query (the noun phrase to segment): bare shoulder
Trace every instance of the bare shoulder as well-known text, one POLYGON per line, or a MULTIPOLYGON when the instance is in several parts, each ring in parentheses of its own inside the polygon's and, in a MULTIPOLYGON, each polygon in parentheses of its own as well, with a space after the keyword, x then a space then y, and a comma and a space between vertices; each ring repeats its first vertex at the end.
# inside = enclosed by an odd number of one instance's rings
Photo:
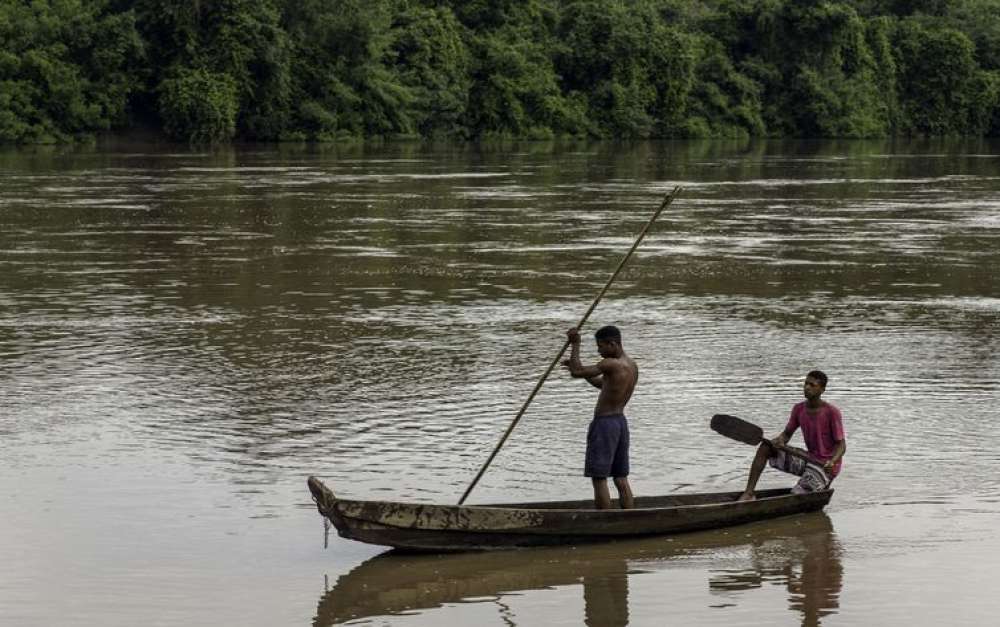
POLYGON ((598 366, 603 372, 609 374, 614 373, 632 376, 638 376, 638 366, 636 362, 626 355, 619 357, 610 357, 602 359, 598 366))
POLYGON ((605 357, 598 363, 598 367, 603 371, 607 372, 620 371, 629 368, 629 365, 625 358, 619 357, 605 357))
POLYGON ((614 371, 620 368, 620 364, 621 360, 618 358, 610 357, 605 357, 598 362, 597 367, 601 369, 605 373, 614 371))

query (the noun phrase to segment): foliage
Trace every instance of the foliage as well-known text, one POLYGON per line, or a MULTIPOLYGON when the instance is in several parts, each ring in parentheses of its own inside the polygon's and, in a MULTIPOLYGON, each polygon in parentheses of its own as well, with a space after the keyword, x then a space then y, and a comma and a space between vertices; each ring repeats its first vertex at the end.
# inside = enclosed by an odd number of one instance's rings
POLYGON ((564 5, 558 28, 556 68, 562 79, 563 87, 571 97, 577 95, 588 103, 588 117, 593 120, 601 135, 617 137, 644 137, 669 134, 681 124, 688 95, 692 88, 694 67, 693 40, 661 20, 652 3, 608 3, 597 0, 575 0, 564 5))
POLYGON ((89 0, 0 0, 0 142, 63 142, 105 131, 152 125, 175 139, 198 142, 244 140, 330 140, 371 137, 538 138, 581 136, 617 138, 794 136, 855 138, 903 135, 1000 135, 1000 0, 89 0))
POLYGON ((567 97, 560 92, 558 80, 551 61, 543 47, 536 43, 522 41, 509 32, 499 32, 475 38, 471 41, 474 60, 466 125, 472 137, 521 137, 544 138, 559 135, 583 134, 588 131, 582 105, 572 94, 567 97))
POLYGON ((900 131, 914 134, 957 135, 972 132, 979 134, 986 130, 993 111, 997 105, 995 84, 991 75, 984 74, 974 61, 974 44, 964 33, 949 29, 931 30, 919 22, 907 20, 901 24, 895 47, 902 89, 899 95, 901 111, 900 131))
POLYGON ((394 4, 391 0, 341 0, 337 2, 322 0, 304 0, 286 6, 284 22, 293 43, 293 56, 298 62, 293 66, 291 91, 298 108, 295 112, 296 126, 305 138, 330 139, 345 135, 358 136, 407 134, 413 131, 413 119, 408 108, 413 98, 410 89, 401 83, 390 63, 394 4))
POLYGON ((159 87, 160 114, 163 120, 165 130, 171 137, 197 142, 215 142, 229 140, 234 136, 238 106, 238 92, 237 81, 228 74, 212 72, 201 68, 195 69, 179 67, 174 70, 174 76, 163 81, 159 87))
POLYGON ((391 62, 402 84, 413 98, 410 107, 415 130, 423 136, 446 135, 458 135, 462 133, 461 120, 466 114, 470 84, 470 56, 463 38, 462 27, 452 12, 441 8, 429 8, 416 6, 401 12, 394 21, 389 49, 391 62))
MULTIPOLYGON (((140 30, 162 67, 150 68, 152 77, 161 76, 146 87, 159 96, 158 111, 168 133, 175 137, 204 138, 216 141, 232 137, 235 131, 224 131, 228 123, 219 124, 233 103, 228 102, 230 86, 235 89, 236 119, 240 132, 261 139, 277 139, 285 129, 290 113, 289 75, 290 69, 289 43, 286 32, 279 26, 280 13, 272 0, 219 0, 201 2, 189 0, 135 0, 134 4, 140 30), (215 86, 206 93, 202 115, 190 117, 172 112, 168 126, 165 110, 180 104, 176 99, 168 106, 163 97, 185 84, 194 85, 199 81, 215 86), (209 126, 185 129, 175 126, 186 119, 209 126)), ((197 107, 195 103, 186 103, 183 108, 197 107)))
POLYGON ((143 57, 143 48, 134 26, 134 17, 130 11, 110 13, 106 2, 75 0, 36 0, 30 3, 4 0, 0 7, 0 142, 46 143, 67 140, 125 124, 136 65, 143 57))

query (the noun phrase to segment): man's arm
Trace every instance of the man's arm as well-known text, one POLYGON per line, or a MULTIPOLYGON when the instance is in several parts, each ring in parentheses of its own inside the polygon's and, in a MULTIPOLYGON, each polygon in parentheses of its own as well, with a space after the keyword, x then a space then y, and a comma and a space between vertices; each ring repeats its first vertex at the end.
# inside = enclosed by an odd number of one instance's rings
POLYGON ((794 433, 794 431, 790 432, 786 429, 781 432, 770 440, 771 443, 780 447, 786 445, 794 433))
POLYGON ((838 442, 831 459, 824 464, 824 469, 829 472, 836 465, 846 452, 846 439, 845 439, 838 442))
POLYGON ((564 362, 572 377, 577 378, 585 378, 589 382, 596 387, 603 387, 602 369, 597 365, 591 366, 584 366, 580 363, 578 354, 575 361, 575 364, 572 357, 564 362), (594 380, 597 380, 596 384, 594 380))
POLYGON ((567 368, 571 376, 575 378, 586 378, 590 383, 596 387, 602 387, 603 383, 599 385, 592 380, 597 379, 602 379, 602 370, 597 366, 583 366, 580 360, 580 337, 577 329, 573 328, 566 332, 570 342, 571 350, 570 357, 563 361, 563 365, 567 368))
POLYGON ((839 409, 831 405, 828 405, 831 411, 830 422, 832 432, 831 433, 832 439, 837 443, 831 458, 824 466, 827 471, 831 471, 836 463, 841 459, 846 452, 846 439, 843 427, 842 417, 839 409))
POLYGON ((799 406, 793 406, 788 420, 782 432, 773 438, 771 439, 771 443, 777 445, 778 447, 786 445, 799 427, 799 419, 795 409, 799 406))

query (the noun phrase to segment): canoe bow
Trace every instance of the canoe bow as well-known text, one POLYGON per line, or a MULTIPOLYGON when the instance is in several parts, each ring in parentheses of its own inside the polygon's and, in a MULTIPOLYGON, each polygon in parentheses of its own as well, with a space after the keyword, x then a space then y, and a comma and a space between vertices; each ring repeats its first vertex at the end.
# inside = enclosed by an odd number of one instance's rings
POLYGON ((310 476, 307 481, 308 487, 312 495, 312 498, 315 503, 320 514, 325 517, 329 517, 335 513, 335 505, 338 500, 332 491, 323 484, 319 479, 314 476, 310 476))

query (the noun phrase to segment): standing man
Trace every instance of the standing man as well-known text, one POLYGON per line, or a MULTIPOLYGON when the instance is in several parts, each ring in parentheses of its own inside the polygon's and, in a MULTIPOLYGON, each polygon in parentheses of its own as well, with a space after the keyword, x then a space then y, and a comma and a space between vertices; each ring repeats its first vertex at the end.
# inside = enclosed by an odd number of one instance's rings
POLYGON ((805 400, 793 406, 788 422, 783 431, 773 439, 761 441, 751 467, 746 489, 737 499, 742 501, 755 499, 754 489, 766 463, 777 469, 802 477, 793 489, 793 493, 811 492, 826 489, 840 471, 842 458, 846 451, 846 440, 840 411, 833 405, 821 399, 828 381, 827 375, 818 369, 807 373, 803 388, 805 400), (811 462, 781 450, 800 426, 811 462))
POLYGON ((617 489, 621 508, 628 509, 633 507, 633 497, 628 480, 629 468, 629 432, 624 410, 635 388, 638 377, 638 366, 623 350, 620 330, 614 326, 604 326, 595 333, 597 347, 602 359, 594 366, 583 366, 580 360, 580 335, 576 327, 566 332, 572 347, 570 357, 562 362, 572 377, 585 379, 600 391, 592 420, 588 429, 585 468, 585 476, 591 477, 594 491, 596 509, 608 509, 612 505, 606 478, 611 476, 617 489))

